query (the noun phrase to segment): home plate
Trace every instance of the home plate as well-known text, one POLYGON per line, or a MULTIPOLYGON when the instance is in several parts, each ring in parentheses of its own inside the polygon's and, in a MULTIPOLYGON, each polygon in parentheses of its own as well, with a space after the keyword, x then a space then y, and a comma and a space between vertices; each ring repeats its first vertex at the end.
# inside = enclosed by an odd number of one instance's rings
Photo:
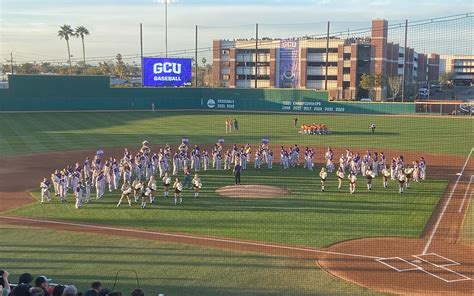
POLYGON ((462 176, 462 173, 456 173, 457 176, 462 176))

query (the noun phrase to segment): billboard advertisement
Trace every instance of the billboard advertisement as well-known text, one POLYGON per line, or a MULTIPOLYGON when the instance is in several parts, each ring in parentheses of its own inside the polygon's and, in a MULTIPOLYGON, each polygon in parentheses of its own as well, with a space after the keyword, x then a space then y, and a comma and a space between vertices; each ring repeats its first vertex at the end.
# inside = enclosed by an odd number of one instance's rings
POLYGON ((153 58, 145 57, 142 62, 143 85, 150 87, 167 87, 187 86, 191 85, 192 75, 192 59, 184 58, 153 58))
POLYGON ((279 76, 278 74, 279 86, 281 88, 296 88, 299 83, 299 40, 287 39, 285 40, 280 40, 279 59, 279 76))

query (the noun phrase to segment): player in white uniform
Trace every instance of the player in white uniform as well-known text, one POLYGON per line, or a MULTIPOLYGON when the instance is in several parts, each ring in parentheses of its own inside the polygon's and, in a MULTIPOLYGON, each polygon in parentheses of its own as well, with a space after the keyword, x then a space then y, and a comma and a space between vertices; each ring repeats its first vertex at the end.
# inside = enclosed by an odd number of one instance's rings
POLYGON ((59 197, 62 203, 63 203, 67 201, 67 184, 66 177, 62 172, 58 185, 59 193, 59 197))
POLYGON ((267 159, 268 169, 272 169, 273 167, 273 151, 270 149, 269 148, 267 155, 267 159))
POLYGON ((83 185, 81 181, 79 183, 78 181, 77 187, 74 189, 76 201, 75 206, 76 209, 80 209, 82 206, 83 189, 83 185))
POLYGON ((51 201, 50 192, 50 183, 48 179, 47 178, 43 178, 43 180, 40 184, 41 196, 41 204, 42 204, 46 201, 50 202, 51 201))
POLYGON ((102 198, 105 192, 106 178, 103 172, 101 171, 97 177, 95 186, 96 188, 96 198, 97 200, 102 198))
POLYGON ((89 204, 90 202, 91 193, 92 183, 92 179, 91 177, 87 177, 84 182, 85 192, 85 196, 86 204, 89 204))

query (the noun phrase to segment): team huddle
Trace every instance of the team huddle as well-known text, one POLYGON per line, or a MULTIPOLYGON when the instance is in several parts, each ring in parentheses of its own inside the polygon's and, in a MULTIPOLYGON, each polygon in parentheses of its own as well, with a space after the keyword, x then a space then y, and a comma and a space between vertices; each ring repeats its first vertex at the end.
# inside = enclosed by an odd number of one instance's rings
MULTIPOLYGON (((196 145, 189 150, 186 140, 182 142, 174 153, 168 143, 156 153, 152 153, 148 141, 144 141, 140 150, 134 156, 128 149, 124 149, 123 157, 118 160, 112 157, 104 161, 100 152, 92 159, 87 157, 83 164, 68 165, 62 170, 55 170, 50 179, 44 178, 40 185, 42 203, 51 201, 51 188, 62 203, 66 203, 68 193, 72 192, 75 199, 75 207, 79 209, 83 203, 90 204, 93 192, 96 200, 101 200, 107 190, 111 192, 121 190, 121 196, 116 207, 126 201, 128 206, 132 206, 132 202, 139 203, 142 209, 149 203, 155 203, 161 182, 163 198, 168 198, 170 190, 174 191, 174 205, 182 204, 182 193, 184 188, 192 189, 196 200, 199 196, 199 192, 202 187, 202 181, 198 174, 201 170, 205 172, 212 168, 214 170, 231 170, 237 166, 244 171, 252 160, 254 169, 260 169, 265 166, 269 169, 273 168, 273 152, 265 140, 253 152, 250 144, 239 147, 235 144, 224 152, 221 142, 216 143, 209 152, 196 145), (177 176, 181 170, 184 176, 183 181, 177 176), (193 169, 195 173, 193 179, 190 175, 193 169)), ((319 174, 321 186, 321 191, 325 191, 328 174, 334 173, 338 180, 338 189, 342 188, 345 179, 347 178, 351 195, 355 193, 358 176, 367 179, 367 189, 371 191, 373 179, 380 175, 383 181, 383 187, 387 188, 390 181, 398 181, 400 194, 410 186, 411 180, 418 182, 426 178, 426 163, 423 157, 408 164, 402 156, 395 157, 389 163, 383 153, 367 151, 363 156, 348 149, 339 158, 337 169, 334 160, 335 155, 332 149, 328 148, 324 156, 325 164, 319 174)), ((303 157, 303 168, 313 171, 315 164, 316 152, 308 147, 301 154, 299 146, 296 144, 287 148, 280 146, 280 164, 284 171, 300 165, 300 153, 303 157)))

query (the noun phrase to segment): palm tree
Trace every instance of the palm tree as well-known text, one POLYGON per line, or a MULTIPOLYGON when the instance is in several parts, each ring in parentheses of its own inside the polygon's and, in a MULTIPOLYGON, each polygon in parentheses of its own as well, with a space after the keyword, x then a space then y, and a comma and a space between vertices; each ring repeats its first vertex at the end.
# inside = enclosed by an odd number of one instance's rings
POLYGON ((90 34, 89 30, 85 27, 81 25, 82 26, 78 26, 75 30, 75 35, 78 39, 80 37, 82 40, 83 55, 84 69, 85 71, 86 66, 85 51, 85 47, 84 40, 85 36, 90 35, 90 34))
POLYGON ((65 39, 67 43, 68 54, 69 70, 70 74, 72 74, 72 70, 71 57, 70 51, 69 40, 70 36, 74 36, 74 30, 70 27, 72 26, 68 25, 64 24, 66 25, 60 26, 60 30, 58 32, 58 37, 60 37, 60 39, 65 39))

